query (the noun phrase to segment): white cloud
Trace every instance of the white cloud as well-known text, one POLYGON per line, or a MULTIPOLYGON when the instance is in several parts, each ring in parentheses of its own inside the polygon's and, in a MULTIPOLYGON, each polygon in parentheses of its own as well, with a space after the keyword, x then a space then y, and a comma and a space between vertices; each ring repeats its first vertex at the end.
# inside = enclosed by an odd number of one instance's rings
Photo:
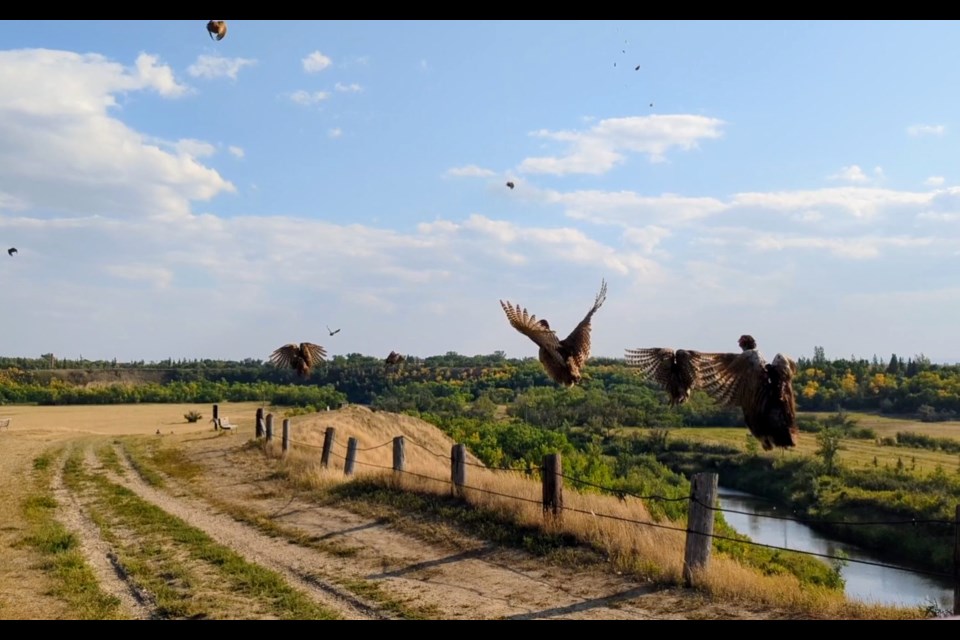
POLYGON ((335 90, 339 92, 354 93, 360 92, 364 89, 357 83, 345 84, 338 82, 335 85, 335 90))
POLYGON ((839 180, 851 182, 858 182, 860 183, 869 182, 869 178, 858 165, 849 165, 851 166, 844 167, 838 172, 829 176, 829 179, 834 180, 839 180))
POLYGON ((915 124, 907 127, 907 133, 911 136, 917 137, 918 136, 931 135, 940 136, 944 134, 946 130, 944 125, 915 124))
POLYGON ((923 182, 927 186, 938 187, 943 185, 946 179, 942 176, 930 176, 923 182))
POLYGON ((468 165, 460 167, 454 167, 447 170, 445 175, 460 177, 490 177, 496 175, 494 171, 480 167, 476 165, 468 165))
POLYGON ((884 247, 909 248, 929 245, 933 242, 933 238, 893 237, 880 237, 872 236, 840 239, 820 237, 796 237, 765 235, 755 238, 751 243, 751 247, 763 251, 777 251, 790 248, 815 249, 821 249, 826 250, 840 257, 857 259, 874 258, 880 256, 880 249, 884 247))
POLYGON ((186 88, 177 83, 170 68, 159 64, 155 56, 141 54, 130 68, 101 56, 43 49, 0 51, 0 192, 18 202, 51 212, 78 214, 179 216, 190 213, 190 201, 205 200, 236 189, 217 172, 196 160, 208 152, 206 142, 190 140, 167 143, 137 133, 111 114, 120 94, 151 90, 167 98, 182 95, 186 88))
POLYGON ((288 95, 291 101, 299 105, 308 106, 318 104, 329 98, 329 93, 320 91, 310 92, 303 90, 299 90, 288 95))
POLYGON ((328 136, 335 139, 341 137, 343 132, 342 132, 341 128, 337 127, 338 128, 331 128, 328 132, 328 136))
POLYGON ((533 132, 533 136, 566 143, 570 150, 564 155, 525 158, 518 168, 523 172, 561 175, 571 173, 602 174, 625 161, 625 152, 646 154, 651 161, 662 161, 668 151, 675 148, 687 150, 696 148, 700 140, 720 138, 724 122, 717 119, 694 115, 653 115, 606 119, 584 131, 553 131, 541 130, 533 132))
POLYGON ((238 158, 245 158, 245 153, 244 149, 238 146, 230 145, 228 148, 229 153, 238 158))
POLYGON ((243 67, 256 64, 256 60, 244 58, 229 58, 218 55, 203 54, 198 56, 197 60, 187 68, 187 72, 193 77, 205 78, 209 79, 223 77, 228 77, 235 80, 243 67))
POLYGON ((314 51, 301 60, 304 70, 308 73, 314 73, 322 71, 332 65, 332 60, 327 56, 318 51, 314 51))
POLYGON ((538 197, 548 204, 558 204, 564 207, 568 216, 601 224, 614 224, 626 226, 639 226, 654 219, 675 224, 716 214, 728 208, 729 204, 715 198, 705 197, 688 197, 671 194, 656 196, 646 196, 630 191, 605 191, 589 190, 566 192, 548 190, 540 192, 528 188, 528 193, 538 197))
POLYGON ((178 153, 196 158, 212 156, 217 151, 214 145, 204 141, 193 139, 182 139, 173 144, 178 153))
POLYGON ((169 287, 173 280, 173 274, 171 270, 147 265, 129 264, 125 265, 105 265, 104 271, 116 277, 129 280, 138 281, 144 281, 159 289, 164 289, 169 287))
POLYGON ((624 231, 624 239, 633 244, 639 245, 645 254, 649 254, 653 252, 662 240, 670 236, 672 232, 668 228, 652 225, 641 228, 629 228, 624 231))

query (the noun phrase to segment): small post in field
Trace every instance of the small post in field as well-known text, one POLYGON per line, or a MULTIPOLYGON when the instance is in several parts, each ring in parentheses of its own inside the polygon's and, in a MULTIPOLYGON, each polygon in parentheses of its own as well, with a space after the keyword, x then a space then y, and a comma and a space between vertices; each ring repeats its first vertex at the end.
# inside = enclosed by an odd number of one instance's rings
POLYGON ((398 436, 393 439, 393 470, 396 472, 402 472, 404 469, 405 458, 404 445, 404 436, 398 436))
POLYGON ((264 422, 265 422, 265 429, 270 431, 272 434, 273 430, 273 414, 271 413, 266 415, 264 422))
POLYGON ((955 513, 955 535, 954 558, 954 596, 953 615, 960 615, 960 505, 957 505, 955 513))
POLYGON ((257 408, 256 413, 256 418, 255 422, 256 426, 256 437, 259 438, 264 436, 265 427, 264 424, 264 416, 262 408, 257 408))
POLYGON ((213 419, 215 423, 219 418, 219 408, 218 404, 213 404, 212 407, 212 419, 213 419))
POLYGON ((358 443, 357 439, 353 437, 348 438, 347 452, 345 462, 344 471, 345 475, 349 476, 353 474, 358 443))
POLYGON ((334 427, 327 427, 325 433, 325 434, 321 457, 321 463, 322 467, 327 468, 329 467, 329 459, 332 446, 335 440, 336 430, 334 427))
POLYGON ((463 497, 464 493, 464 487, 466 480, 466 452, 464 444, 453 444, 451 451, 451 478, 454 494, 463 497))
POLYGON ((542 486, 542 500, 544 515, 550 514, 555 521, 562 518, 563 503, 562 488, 562 468, 561 453, 546 454, 543 459, 542 486))
MULTIPOLYGON (((289 439, 290 429, 289 420, 285 420, 282 425, 282 451, 285 455, 289 449, 289 439)), ((272 431, 272 426, 270 430, 272 431)))
POLYGON ((710 556, 714 523, 714 509, 717 497, 718 477, 716 473, 698 473, 691 476, 691 488, 683 570, 684 581, 687 587, 692 587, 696 572, 706 569, 710 556))

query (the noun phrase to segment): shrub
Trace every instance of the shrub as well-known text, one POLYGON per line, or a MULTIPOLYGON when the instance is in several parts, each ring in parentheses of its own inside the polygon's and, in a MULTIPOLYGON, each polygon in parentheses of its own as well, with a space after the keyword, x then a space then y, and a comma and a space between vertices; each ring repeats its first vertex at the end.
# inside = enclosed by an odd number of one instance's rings
POLYGON ((196 411, 191 411, 185 414, 184 413, 184 418, 190 423, 196 423, 202 418, 202 414, 196 411))

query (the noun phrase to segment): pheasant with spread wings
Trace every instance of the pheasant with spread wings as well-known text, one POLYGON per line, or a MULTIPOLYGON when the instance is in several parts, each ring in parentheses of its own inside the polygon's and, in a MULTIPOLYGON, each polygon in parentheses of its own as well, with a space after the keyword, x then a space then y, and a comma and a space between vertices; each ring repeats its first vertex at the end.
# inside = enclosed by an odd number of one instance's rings
POLYGON ((291 343, 277 349, 270 355, 270 360, 276 367, 294 369, 302 377, 306 377, 314 365, 325 359, 326 355, 326 350, 322 346, 312 343, 304 342, 299 344, 291 343))
POLYGON ((568 388, 581 382, 581 371, 590 354, 592 317, 605 301, 607 292, 607 285, 603 280, 594 304, 581 321, 566 338, 560 340, 545 319, 538 319, 524 308, 501 299, 500 303, 510 324, 518 331, 532 340, 539 348, 538 357, 548 376, 554 381, 568 388))
POLYGON ((767 363, 757 349, 756 341, 752 336, 744 335, 739 339, 740 353, 708 353, 695 351, 658 348, 626 350, 627 364, 638 368, 643 375, 663 387, 671 398, 671 404, 682 404, 694 389, 700 388, 721 405, 741 408, 748 431, 759 440, 765 450, 795 447, 797 433, 795 396, 791 381, 797 369, 795 362, 786 355, 778 353, 771 363, 767 363))

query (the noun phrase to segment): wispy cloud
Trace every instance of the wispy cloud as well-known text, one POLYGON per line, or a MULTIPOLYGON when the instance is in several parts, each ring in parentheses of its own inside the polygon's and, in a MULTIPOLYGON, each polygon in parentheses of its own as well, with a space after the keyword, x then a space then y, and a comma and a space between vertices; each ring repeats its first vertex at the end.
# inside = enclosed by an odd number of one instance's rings
POLYGON ((466 165, 466 166, 450 168, 446 171, 446 175, 460 177, 490 177, 496 175, 494 171, 480 167, 476 165, 466 165))
POLYGON ((357 83, 344 84, 338 81, 335 85, 335 90, 339 92, 353 93, 360 92, 364 89, 357 83))
POLYGON ((862 183, 869 182, 870 179, 858 165, 849 165, 851 166, 844 167, 836 173, 827 177, 830 179, 858 183, 862 183))
POLYGON ((147 265, 133 264, 125 264, 123 265, 106 265, 103 270, 113 276, 124 279, 136 281, 145 281, 157 288, 163 289, 169 287, 173 280, 173 272, 169 269, 147 265))
POLYGON ((674 148, 688 150, 697 147, 700 140, 720 138, 724 122, 718 119, 695 115, 654 115, 606 119, 584 131, 555 131, 541 130, 533 132, 532 136, 565 143, 570 148, 564 155, 525 158, 518 168, 522 172, 560 175, 572 173, 603 174, 625 161, 627 152, 647 155, 650 161, 663 161, 667 152, 674 148))
POLYGON ((946 179, 942 176, 930 176, 923 182, 927 186, 938 187, 943 185, 946 179))
POLYGON ((946 132, 946 127, 943 125, 915 124, 907 127, 907 133, 911 136, 915 137, 928 135, 941 136, 946 132))
POLYGON ((308 73, 316 73, 324 70, 332 65, 332 61, 330 58, 319 51, 314 51, 302 59, 303 70, 308 73))
POLYGON ((289 94, 289 99, 298 105, 307 106, 318 104, 328 99, 329 97, 329 93, 321 91, 310 92, 303 90, 298 90, 289 94))
POLYGON ((196 158, 212 156, 216 152, 216 148, 213 144, 203 141, 195 139, 182 139, 173 144, 178 153, 196 158))
POLYGON ((343 134, 342 129, 338 127, 334 128, 328 129, 328 137, 333 138, 340 138, 343 134))
POLYGON ((244 149, 238 146, 230 145, 228 148, 229 153, 238 158, 245 158, 245 153, 244 149))
POLYGON ((229 58, 218 55, 211 55, 203 54, 198 56, 197 60, 187 68, 187 73, 193 77, 209 79, 223 77, 227 77, 235 80, 242 68, 256 64, 256 59, 238 58, 229 58))

